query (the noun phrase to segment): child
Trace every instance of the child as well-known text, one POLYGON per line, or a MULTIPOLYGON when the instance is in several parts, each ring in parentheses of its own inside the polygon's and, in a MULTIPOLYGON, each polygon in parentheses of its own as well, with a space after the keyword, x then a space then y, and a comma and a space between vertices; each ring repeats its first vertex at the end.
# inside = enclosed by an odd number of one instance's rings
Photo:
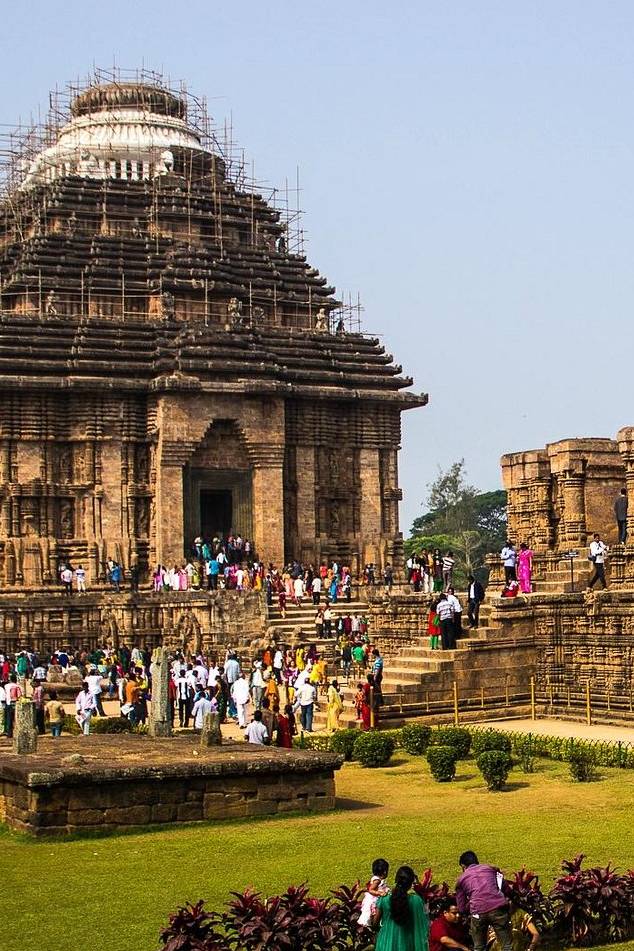
POLYGON ((360 721, 362 718, 362 708, 364 700, 363 685, 360 681, 357 685, 357 691, 355 695, 354 701, 356 712, 356 719, 360 721))
POLYGON ((433 650, 439 648, 440 628, 440 624, 437 612, 437 601, 433 600, 431 604, 428 619, 428 632, 430 636, 430 648, 433 650))
POLYGON ((372 876, 367 885, 367 889, 362 900, 361 911, 358 921, 359 926, 369 927, 371 921, 372 913, 376 905, 378 898, 388 894, 389 890, 385 880, 387 877, 389 869, 389 865, 387 861, 383 859, 375 859, 372 864, 372 876))

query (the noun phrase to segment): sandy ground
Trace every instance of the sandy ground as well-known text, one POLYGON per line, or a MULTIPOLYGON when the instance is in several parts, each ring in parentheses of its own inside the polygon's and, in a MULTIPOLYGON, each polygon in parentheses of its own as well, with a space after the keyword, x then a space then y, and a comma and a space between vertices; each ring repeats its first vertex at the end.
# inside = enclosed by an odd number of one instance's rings
POLYGON ((477 726, 489 726, 496 729, 512 732, 543 734, 554 736, 581 738, 591 740, 618 741, 634 743, 634 727, 623 727, 606 724, 596 724, 588 725, 583 722, 579 722, 540 718, 536 720, 526 719, 493 720, 480 723, 477 726))

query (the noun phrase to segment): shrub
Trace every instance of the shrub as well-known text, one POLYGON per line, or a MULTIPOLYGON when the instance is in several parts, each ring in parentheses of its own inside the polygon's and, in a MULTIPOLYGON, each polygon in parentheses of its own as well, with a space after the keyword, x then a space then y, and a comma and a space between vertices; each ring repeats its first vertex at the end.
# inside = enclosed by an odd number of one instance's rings
POLYGON ((119 734, 131 732, 132 726, 130 720, 122 716, 117 717, 97 718, 92 718, 90 727, 92 733, 101 734, 119 734))
POLYGON ((469 753, 471 745, 471 733, 466 729, 458 727, 440 727, 430 732, 429 745, 446 746, 454 748, 458 754, 458 758, 462 759, 467 757, 469 753))
POLYGON ((366 767, 379 767, 388 763, 395 749, 395 743, 393 737, 375 730, 360 733, 357 737, 353 747, 353 757, 366 767))
POLYGON ((498 791, 502 789, 505 783, 512 765, 510 755, 506 752, 499 750, 490 750, 481 753, 476 759, 476 764, 487 784, 487 788, 491 791, 498 791))
POLYGON ((355 729, 343 729, 335 732, 330 738, 330 749, 334 752, 342 755, 346 761, 350 761, 353 756, 353 750, 355 742, 359 736, 359 731, 355 729))
POLYGON ((439 782, 446 782, 450 781, 454 778, 456 771, 456 765, 458 758, 458 751, 452 746, 433 745, 428 748, 426 756, 433 778, 439 782))
POLYGON ((413 891, 421 897, 428 907, 429 911, 430 919, 436 918, 441 912, 442 903, 451 895, 450 886, 445 882, 438 884, 433 881, 433 873, 431 868, 427 868, 419 878, 413 887, 413 891))
POLYGON ((589 944, 602 942, 606 940, 621 940, 631 934, 634 907, 629 876, 618 875, 610 866, 581 869, 585 855, 581 854, 571 861, 563 861, 562 867, 563 874, 557 879, 549 897, 555 903, 556 924, 566 939, 574 944, 589 944))
POLYGON ((429 726, 421 724, 408 724, 401 729, 401 745, 407 752, 413 755, 424 755, 427 749, 432 731, 429 726))
POLYGON ((302 732, 292 740, 294 748, 322 751, 330 751, 332 748, 332 736, 328 734, 312 733, 306 733, 302 732))
POLYGON ((576 782, 589 782, 596 779, 596 772, 592 756, 587 750, 579 749, 572 752, 569 759, 569 768, 571 776, 576 782))
POLYGON ((62 733, 68 733, 72 735, 78 735, 82 732, 76 720, 74 715, 66 714, 64 718, 63 724, 62 733))
POLYGON ((499 751, 510 754, 512 747, 511 737, 506 733, 492 729, 488 729, 479 732, 473 736, 472 749, 474 756, 478 757, 481 753, 492 751, 499 751))

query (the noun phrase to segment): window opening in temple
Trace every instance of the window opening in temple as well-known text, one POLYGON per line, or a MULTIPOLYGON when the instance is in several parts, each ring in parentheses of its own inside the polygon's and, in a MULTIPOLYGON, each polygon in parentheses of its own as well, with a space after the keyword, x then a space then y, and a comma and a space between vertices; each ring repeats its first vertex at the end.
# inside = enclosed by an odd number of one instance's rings
POLYGON ((233 505, 232 492, 228 490, 200 490, 200 520, 202 537, 210 538, 218 534, 227 535, 232 531, 233 505))

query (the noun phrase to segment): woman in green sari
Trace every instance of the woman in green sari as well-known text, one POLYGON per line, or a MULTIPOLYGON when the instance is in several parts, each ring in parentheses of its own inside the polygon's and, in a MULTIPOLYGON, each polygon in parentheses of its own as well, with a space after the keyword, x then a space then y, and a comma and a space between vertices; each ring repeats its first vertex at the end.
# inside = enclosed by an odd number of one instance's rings
POLYGON ((374 916, 375 922, 381 922, 375 946, 376 951, 428 951, 428 940, 429 922, 423 899, 409 891, 417 878, 410 866, 403 866, 396 872, 394 888, 390 894, 378 899, 374 916))

